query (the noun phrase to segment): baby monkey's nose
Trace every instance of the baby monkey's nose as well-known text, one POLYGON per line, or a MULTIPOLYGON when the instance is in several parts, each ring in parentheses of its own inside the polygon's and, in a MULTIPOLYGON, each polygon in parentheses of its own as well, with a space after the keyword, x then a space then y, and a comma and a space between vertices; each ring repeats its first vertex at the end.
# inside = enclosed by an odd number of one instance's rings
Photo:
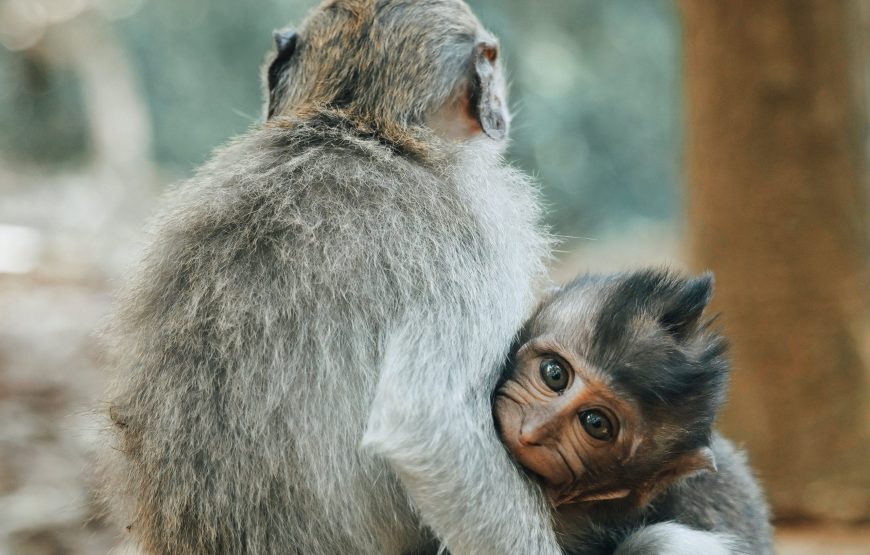
POLYGON ((536 416, 525 420, 520 428, 519 439, 520 444, 524 446, 535 446, 544 444, 549 439, 553 437, 556 430, 554 430, 555 424, 553 417, 536 416))
POLYGON ((519 443, 524 446, 531 446, 540 445, 541 437, 540 430, 536 429, 530 430, 524 429, 520 431, 519 439, 519 443))

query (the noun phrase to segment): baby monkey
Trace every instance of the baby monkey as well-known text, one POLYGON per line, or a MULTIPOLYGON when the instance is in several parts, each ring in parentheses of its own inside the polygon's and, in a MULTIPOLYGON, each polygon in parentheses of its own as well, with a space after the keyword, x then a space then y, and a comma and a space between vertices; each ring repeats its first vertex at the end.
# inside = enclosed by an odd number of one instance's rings
POLYGON ((522 330, 495 399, 495 416, 503 441, 520 465, 541 482, 556 512, 557 529, 568 552, 587 555, 754 554, 772 554, 772 533, 764 497, 742 454, 713 430, 715 417, 726 395, 729 370, 725 341, 702 315, 712 294, 712 276, 685 278, 663 270, 644 270, 625 274, 583 276, 550 294, 522 330))

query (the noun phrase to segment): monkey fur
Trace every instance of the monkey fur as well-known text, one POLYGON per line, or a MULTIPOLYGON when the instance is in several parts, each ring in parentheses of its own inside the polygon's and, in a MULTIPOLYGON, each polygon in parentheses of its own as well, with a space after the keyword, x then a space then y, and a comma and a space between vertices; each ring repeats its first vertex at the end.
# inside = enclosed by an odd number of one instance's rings
POLYGON ((587 275, 550 294, 522 330, 494 404, 500 432, 516 460, 544 482, 557 509, 557 528, 570 553, 588 555, 772 554, 772 535, 765 499, 742 453, 712 429, 716 414, 725 398, 729 370, 725 341, 702 317, 712 293, 712 276, 687 278, 662 270, 646 270, 603 276, 587 275))
POLYGON ((549 250, 549 238, 539 229, 536 193, 528 178, 507 166, 500 157, 509 121, 496 42, 460 0, 330 0, 315 8, 297 31, 276 33, 278 50, 266 70, 270 90, 265 122, 221 149, 191 179, 173 188, 150 227, 144 254, 122 291, 106 335, 115 371, 108 399, 112 438, 105 462, 105 489, 111 512, 148 554, 404 554, 429 549, 437 537, 453 554, 559 554, 546 500, 538 486, 517 470, 498 438, 491 415, 491 398, 514 333, 533 307, 533 289, 549 250))

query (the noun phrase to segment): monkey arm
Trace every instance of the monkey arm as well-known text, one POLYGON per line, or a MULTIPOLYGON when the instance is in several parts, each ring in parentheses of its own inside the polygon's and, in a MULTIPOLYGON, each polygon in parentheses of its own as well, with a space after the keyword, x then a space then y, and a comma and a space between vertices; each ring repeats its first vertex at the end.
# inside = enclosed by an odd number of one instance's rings
POLYGON ((495 360, 482 361, 479 353, 471 353, 474 343, 443 331, 456 327, 455 321, 407 324, 389 339, 385 351, 384 363, 363 441, 363 447, 387 460, 407 489, 424 521, 453 554, 561 554, 549 518, 549 512, 541 492, 520 475, 497 438, 491 414, 490 395, 495 379, 495 360), (485 368, 488 363, 493 369, 488 375, 468 369, 485 368))

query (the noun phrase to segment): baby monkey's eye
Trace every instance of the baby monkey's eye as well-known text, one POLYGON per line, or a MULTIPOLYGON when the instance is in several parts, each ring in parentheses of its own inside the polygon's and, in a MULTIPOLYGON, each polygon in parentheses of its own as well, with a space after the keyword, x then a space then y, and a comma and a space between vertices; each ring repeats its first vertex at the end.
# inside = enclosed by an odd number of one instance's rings
POLYGON ((596 439, 605 441, 611 439, 613 434, 613 426, 607 417, 599 410, 592 409, 582 412, 579 416, 583 427, 587 434, 596 439))
POLYGON ((569 374, 562 364, 553 359, 544 359, 540 365, 540 374, 543 381, 547 387, 556 392, 564 390, 568 383, 569 374))

